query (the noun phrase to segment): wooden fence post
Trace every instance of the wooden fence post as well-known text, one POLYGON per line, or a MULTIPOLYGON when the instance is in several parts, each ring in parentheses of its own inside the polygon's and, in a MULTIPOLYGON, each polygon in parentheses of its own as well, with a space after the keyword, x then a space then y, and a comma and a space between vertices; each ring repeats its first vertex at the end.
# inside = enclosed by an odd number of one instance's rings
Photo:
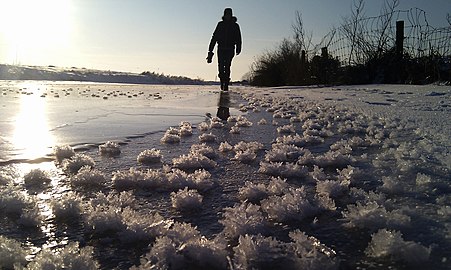
POLYGON ((396 24, 396 52, 397 56, 402 56, 403 54, 403 50, 404 32, 404 21, 397 21, 396 24))
POLYGON ((322 47, 321 50, 321 57, 326 58, 328 58, 328 48, 326 47, 322 47))
POLYGON ((305 83, 306 81, 306 52, 307 51, 303 50, 301 52, 301 58, 300 75, 302 83, 305 83))

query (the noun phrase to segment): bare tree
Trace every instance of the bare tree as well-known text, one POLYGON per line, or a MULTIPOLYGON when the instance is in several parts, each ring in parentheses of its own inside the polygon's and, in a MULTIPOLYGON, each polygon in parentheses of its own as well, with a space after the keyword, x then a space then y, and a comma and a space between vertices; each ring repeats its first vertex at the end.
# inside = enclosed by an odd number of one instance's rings
POLYGON ((343 19, 344 22, 340 29, 349 41, 350 47, 348 62, 349 65, 356 64, 362 64, 372 58, 381 56, 385 52, 390 49, 390 42, 393 38, 393 32, 392 23, 396 13, 395 9, 399 6, 399 0, 385 0, 385 1, 381 9, 381 15, 377 17, 366 18, 364 12, 365 4, 364 0, 354 0, 351 12, 351 16, 343 19), (377 31, 372 30, 377 25, 377 31))
POLYGON ((298 11, 296 11, 295 18, 295 22, 292 26, 294 34, 294 36, 295 44, 298 46, 300 50, 304 50, 308 52, 310 47, 312 44, 312 36, 313 36, 312 32, 306 33, 306 32, 302 18, 302 13, 298 11))
POLYGON ((390 35, 389 31, 392 24, 393 17, 395 13, 395 9, 399 6, 399 0, 386 0, 381 10, 381 15, 379 18, 379 23, 381 27, 381 29, 378 34, 377 45, 376 51, 377 51, 379 57, 386 49, 387 51, 388 42, 391 35, 390 35))
POLYGON ((447 13, 447 20, 450 26, 451 26, 451 14, 449 13, 447 13))
POLYGON ((356 62, 360 62, 361 59, 358 59, 360 54, 356 53, 356 49, 359 43, 364 40, 363 32, 360 23, 364 16, 364 0, 354 0, 351 11, 351 16, 343 19, 344 23, 343 23, 342 27, 344 34, 350 41, 351 45, 348 62, 349 65, 352 64, 353 60, 356 62), (353 59, 354 54, 355 58, 353 59))

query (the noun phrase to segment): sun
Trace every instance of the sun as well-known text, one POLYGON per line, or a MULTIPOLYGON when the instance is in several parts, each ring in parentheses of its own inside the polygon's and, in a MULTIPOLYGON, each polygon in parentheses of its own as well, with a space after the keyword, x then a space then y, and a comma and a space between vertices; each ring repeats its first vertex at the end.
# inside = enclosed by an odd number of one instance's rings
POLYGON ((71 0, 0 0, 0 36, 1 34, 0 47, 7 58, 18 53, 29 55, 40 53, 44 50, 50 51, 61 46, 66 46, 69 41, 72 29, 71 12, 71 0))

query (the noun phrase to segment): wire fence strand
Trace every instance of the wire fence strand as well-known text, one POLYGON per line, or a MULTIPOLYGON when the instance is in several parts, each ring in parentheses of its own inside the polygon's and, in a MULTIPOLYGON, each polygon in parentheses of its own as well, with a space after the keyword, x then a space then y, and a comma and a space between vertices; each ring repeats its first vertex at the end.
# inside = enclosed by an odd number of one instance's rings
POLYGON ((327 47, 329 55, 339 60, 342 65, 354 65, 363 64, 376 53, 382 53, 395 49, 396 33, 396 21, 404 21, 404 33, 403 52, 412 58, 418 58, 432 56, 447 58, 451 57, 451 26, 439 28, 435 28, 429 25, 425 11, 417 8, 413 8, 409 10, 398 10, 391 13, 385 14, 375 17, 370 17, 358 20, 355 24, 355 32, 351 33, 349 32, 350 25, 343 25, 330 31, 313 49, 308 52, 309 58, 320 54, 323 47, 327 47))

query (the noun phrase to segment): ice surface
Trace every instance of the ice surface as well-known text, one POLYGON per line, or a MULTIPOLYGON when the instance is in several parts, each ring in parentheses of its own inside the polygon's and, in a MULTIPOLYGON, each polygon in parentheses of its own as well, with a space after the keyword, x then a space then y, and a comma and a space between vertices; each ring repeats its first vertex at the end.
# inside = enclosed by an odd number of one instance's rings
MULTIPOLYGON (((122 141, 129 137, 142 135, 163 130, 170 126, 177 126, 181 121, 190 122, 201 122, 206 111, 215 107, 217 100, 212 98, 211 87, 205 86, 183 86, 145 85, 67 82, 17 81, 4 81, 0 87, 1 96, 0 105, 0 129, 2 133, 0 142, 5 142, 0 147, 0 162, 5 162, 12 159, 36 159, 51 153, 50 149, 56 145, 64 145, 81 146, 87 144, 102 144, 109 140, 117 140, 122 141), (33 125, 26 122, 30 119, 34 119, 33 125), (109 96, 103 100, 102 96, 109 96)), ((183 137, 189 133, 188 128, 183 128, 183 137)))
POLYGON ((124 268, 215 269, 277 268, 284 269, 405 269, 419 267, 423 269, 448 269, 450 259, 450 154, 450 88, 446 86, 366 85, 362 86, 258 88, 232 86, 228 93, 219 92, 213 86, 147 86, 74 83, 3 82, 0 86, 1 97, 0 144, 0 258, 10 266, 11 257, 23 267, 41 266, 46 259, 54 266, 59 266, 61 256, 83 268, 120 269, 124 268), (216 117, 218 96, 229 94, 231 115, 226 122, 216 117))

